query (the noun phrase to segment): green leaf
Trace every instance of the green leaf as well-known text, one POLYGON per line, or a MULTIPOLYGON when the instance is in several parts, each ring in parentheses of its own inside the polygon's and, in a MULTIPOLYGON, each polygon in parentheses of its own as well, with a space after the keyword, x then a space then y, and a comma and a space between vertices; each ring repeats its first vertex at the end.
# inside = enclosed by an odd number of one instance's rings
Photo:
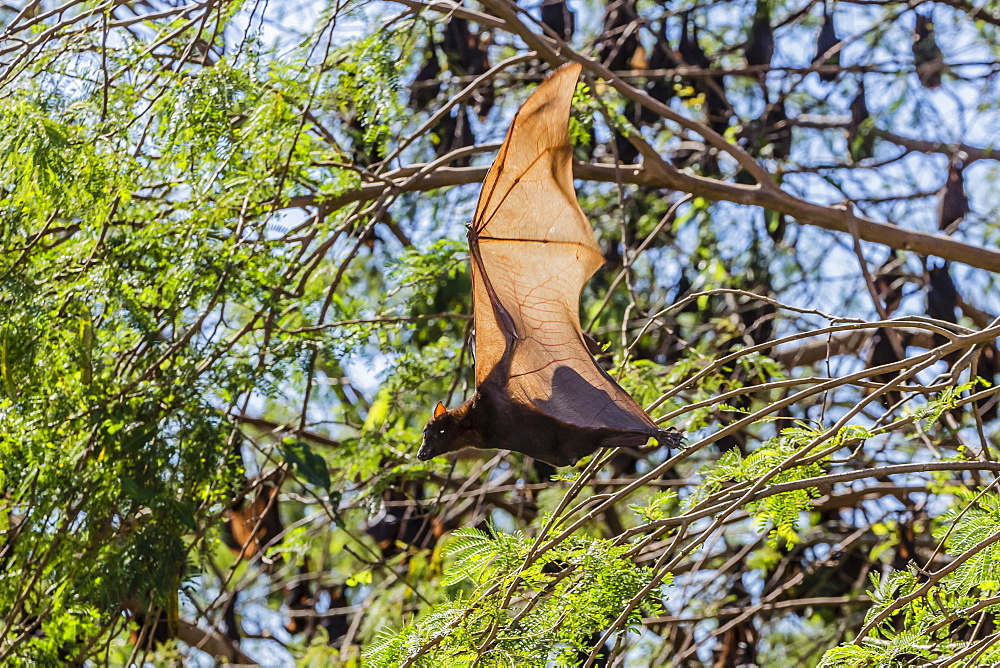
POLYGON ((306 442, 289 437, 282 440, 281 450, 286 460, 293 465, 297 473, 311 484, 321 488, 329 494, 331 487, 331 481, 329 469, 326 460, 321 456, 315 453, 306 442))

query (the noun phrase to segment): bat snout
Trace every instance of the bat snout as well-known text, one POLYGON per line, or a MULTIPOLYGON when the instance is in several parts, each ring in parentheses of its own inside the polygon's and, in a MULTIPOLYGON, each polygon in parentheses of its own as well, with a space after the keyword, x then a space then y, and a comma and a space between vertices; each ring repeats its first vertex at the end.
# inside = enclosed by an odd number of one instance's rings
POLYGON ((434 457, 433 450, 426 441, 426 440, 422 442, 417 454, 417 458, 422 461, 426 461, 434 457))

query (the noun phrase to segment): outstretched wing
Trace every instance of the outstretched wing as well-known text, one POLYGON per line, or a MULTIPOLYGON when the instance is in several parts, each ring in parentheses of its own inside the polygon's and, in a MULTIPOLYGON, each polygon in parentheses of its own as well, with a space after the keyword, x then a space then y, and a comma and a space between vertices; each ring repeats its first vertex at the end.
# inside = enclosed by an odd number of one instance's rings
POLYGON ((591 226, 577 202, 572 179, 572 152, 568 135, 568 119, 580 65, 563 66, 541 84, 520 109, 485 181, 469 236, 473 270, 477 384, 482 384, 491 374, 506 373, 506 386, 511 399, 575 426, 645 431, 656 427, 635 401, 596 364, 585 346, 579 318, 579 301, 584 284, 604 262, 591 226))

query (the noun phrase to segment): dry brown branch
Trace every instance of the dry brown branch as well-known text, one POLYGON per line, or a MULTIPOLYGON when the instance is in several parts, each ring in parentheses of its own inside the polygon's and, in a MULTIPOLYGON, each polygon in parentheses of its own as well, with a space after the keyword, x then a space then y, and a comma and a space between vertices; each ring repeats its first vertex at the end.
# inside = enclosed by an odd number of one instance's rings
MULTIPOLYGON (((652 171, 641 165, 620 166, 578 163, 574 163, 574 176, 578 179, 612 183, 619 182, 654 188, 679 190, 712 200, 762 207, 789 215, 799 222, 832 231, 849 233, 851 224, 855 225, 862 240, 945 259, 1000 273, 1000 252, 987 248, 968 244, 946 236, 910 230, 872 220, 841 209, 809 203, 781 191, 768 191, 738 184, 731 184, 677 172, 672 175, 652 171)), ((481 182, 488 169, 484 167, 441 167, 403 185, 386 186, 385 182, 395 182, 410 178, 423 169, 424 165, 414 165, 383 174, 384 183, 369 183, 356 190, 328 197, 309 196, 292 197, 286 206, 295 208, 321 206, 328 211, 336 210, 351 203, 374 200, 390 192, 422 192, 447 187, 481 182)))

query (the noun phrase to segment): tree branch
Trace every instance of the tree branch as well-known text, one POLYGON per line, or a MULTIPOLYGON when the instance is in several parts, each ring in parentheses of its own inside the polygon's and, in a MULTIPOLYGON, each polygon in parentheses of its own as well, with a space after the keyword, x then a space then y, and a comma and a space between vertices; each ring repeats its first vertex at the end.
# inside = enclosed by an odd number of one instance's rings
MULTIPOLYGON (((941 141, 929 141, 908 137, 874 126, 871 131, 875 136, 904 148, 907 152, 934 153, 951 156, 961 152, 967 156, 966 164, 979 160, 994 159, 1000 159, 1000 148, 980 147, 970 145, 963 143, 953 144, 941 141)), ((824 130, 829 129, 847 129, 850 122, 849 116, 816 116, 806 114, 790 120, 791 125, 797 127, 824 130)))
POLYGON ((189 622, 182 620, 178 620, 177 639, 191 647, 207 653, 216 658, 225 658, 232 662, 237 662, 242 665, 256 666, 260 665, 246 654, 236 645, 220 634, 214 631, 207 631, 189 622))
MULTIPOLYGON (((755 187, 718 181, 677 171, 671 173, 650 169, 643 165, 608 165, 576 162, 574 166, 574 177, 583 180, 614 183, 619 182, 649 187, 678 190, 716 201, 727 201, 744 205, 759 206, 791 216, 799 222, 832 231, 850 233, 851 224, 855 225, 862 240, 965 264, 1000 274, 1000 252, 962 242, 944 235, 925 233, 875 221, 847 210, 810 203, 777 189, 766 190, 755 187)), ((292 197, 286 207, 322 206, 327 211, 335 210, 352 203, 377 199, 387 191, 416 192, 481 182, 488 172, 488 167, 442 167, 413 179, 426 165, 418 164, 397 169, 382 175, 382 181, 365 183, 360 188, 326 198, 316 195, 292 197)))

